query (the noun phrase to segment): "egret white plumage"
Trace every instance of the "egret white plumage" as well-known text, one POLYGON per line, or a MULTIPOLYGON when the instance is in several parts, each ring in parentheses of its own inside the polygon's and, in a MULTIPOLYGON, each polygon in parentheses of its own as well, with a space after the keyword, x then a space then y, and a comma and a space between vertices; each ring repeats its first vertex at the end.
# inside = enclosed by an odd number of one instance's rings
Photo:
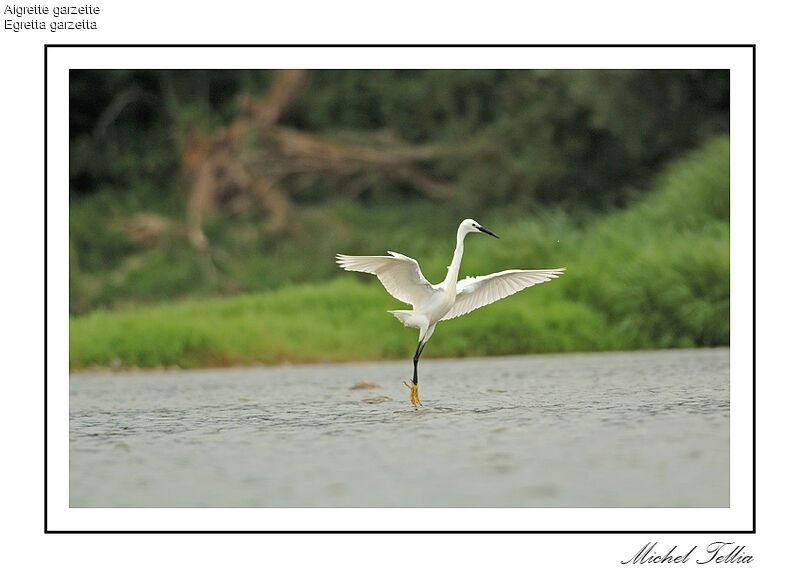
POLYGON ((529 287, 558 277, 566 269, 518 270, 508 270, 482 276, 457 279, 463 255, 465 238, 468 233, 482 232, 497 238, 499 237, 471 219, 466 219, 458 226, 456 247, 444 281, 434 286, 424 277, 416 260, 396 252, 388 251, 389 256, 353 256, 337 254, 336 261, 345 270, 375 274, 389 293, 397 299, 412 306, 413 310, 397 310, 389 311, 405 325, 419 329, 419 342, 413 359, 414 367, 412 384, 404 383, 410 390, 411 401, 414 406, 421 405, 418 392, 418 361, 423 349, 433 333, 438 322, 458 317, 529 287))

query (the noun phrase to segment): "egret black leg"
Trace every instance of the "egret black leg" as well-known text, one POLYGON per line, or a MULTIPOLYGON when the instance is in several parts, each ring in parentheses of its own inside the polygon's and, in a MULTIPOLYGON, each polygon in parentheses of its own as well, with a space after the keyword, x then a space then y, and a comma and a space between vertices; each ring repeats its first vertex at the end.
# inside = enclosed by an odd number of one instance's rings
POLYGON ((418 393, 418 389, 417 385, 418 379, 418 370, 417 372, 418 361, 424 347, 423 341, 419 341, 414 358, 414 374, 413 376, 412 385, 410 385, 406 382, 403 383, 410 389, 410 399, 416 410, 417 405, 422 406, 418 393))
POLYGON ((418 385, 418 361, 423 349, 425 345, 423 342, 419 342, 414 358, 414 369, 413 382, 418 385))

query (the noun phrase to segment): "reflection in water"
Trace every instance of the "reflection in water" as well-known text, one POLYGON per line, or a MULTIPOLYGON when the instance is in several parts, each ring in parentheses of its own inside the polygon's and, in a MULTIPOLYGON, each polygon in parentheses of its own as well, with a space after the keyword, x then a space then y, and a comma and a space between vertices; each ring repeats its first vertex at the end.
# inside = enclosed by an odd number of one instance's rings
POLYGON ((729 497, 729 350, 715 349, 632 353, 578 354, 428 361, 422 393, 425 406, 415 411, 402 380, 407 378, 408 362, 396 362, 122 374, 77 374, 70 376, 70 506, 307 507, 728 507, 729 497), (352 389, 357 382, 372 382, 382 387, 352 389))

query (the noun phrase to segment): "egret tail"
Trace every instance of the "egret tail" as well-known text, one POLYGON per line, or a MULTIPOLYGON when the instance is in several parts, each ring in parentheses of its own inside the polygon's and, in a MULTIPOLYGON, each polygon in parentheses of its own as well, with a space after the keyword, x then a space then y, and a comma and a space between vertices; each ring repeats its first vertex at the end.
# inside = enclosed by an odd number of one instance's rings
POLYGON ((396 318, 406 326, 412 326, 410 323, 415 312, 411 310, 391 310, 387 311, 396 317, 396 318))

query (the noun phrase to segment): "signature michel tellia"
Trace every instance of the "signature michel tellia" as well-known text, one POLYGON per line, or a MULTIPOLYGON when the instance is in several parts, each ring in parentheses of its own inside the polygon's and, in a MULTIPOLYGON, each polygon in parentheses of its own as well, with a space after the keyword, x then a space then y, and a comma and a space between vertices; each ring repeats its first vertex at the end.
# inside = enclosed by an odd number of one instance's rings
POLYGON ((694 545, 683 547, 677 545, 667 546, 661 546, 656 542, 648 542, 629 558, 622 560, 620 564, 684 564, 690 562, 698 564, 731 564, 752 563, 753 556, 745 551, 745 546, 733 542, 715 541, 710 543, 705 547, 694 545))

